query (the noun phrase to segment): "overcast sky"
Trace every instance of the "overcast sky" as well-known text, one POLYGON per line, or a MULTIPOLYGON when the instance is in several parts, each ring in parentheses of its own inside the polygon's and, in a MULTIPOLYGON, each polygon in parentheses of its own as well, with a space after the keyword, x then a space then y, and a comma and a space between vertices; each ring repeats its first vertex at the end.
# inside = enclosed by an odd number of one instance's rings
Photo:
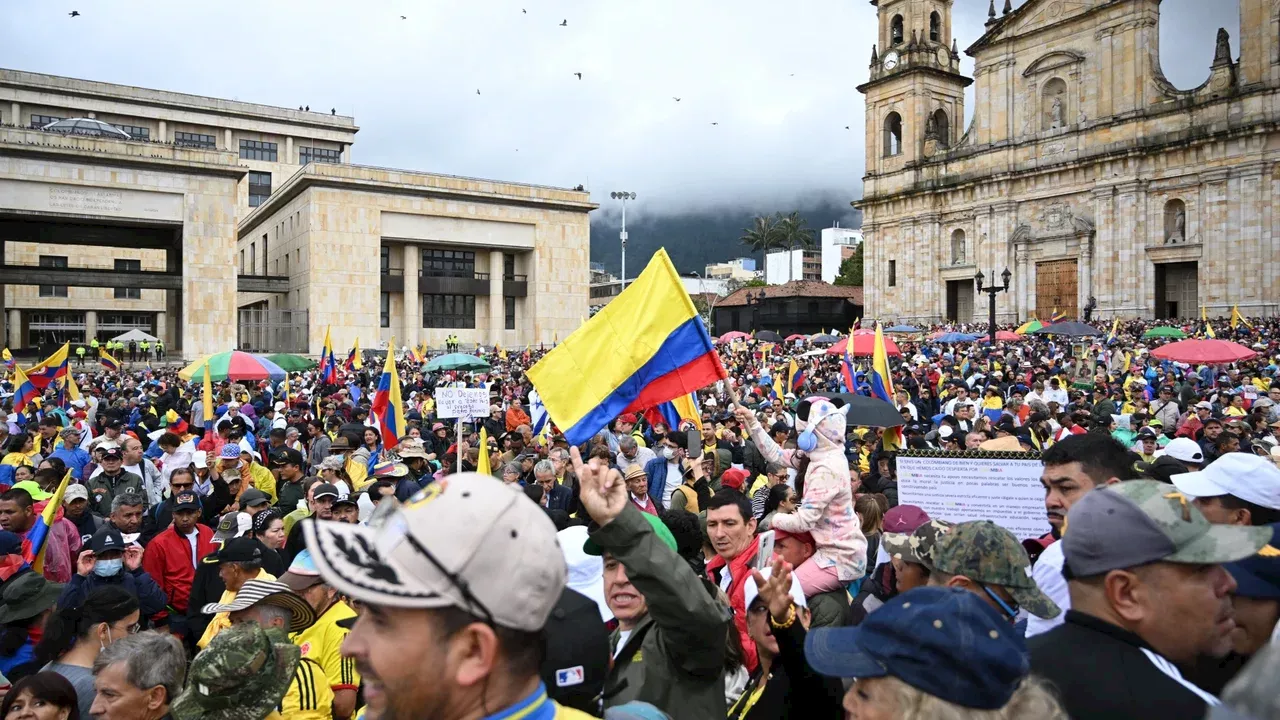
MULTIPOLYGON (((863 99, 854 87, 867 79, 870 48, 876 37, 876 11, 866 0, 637 0, 221 0, 199 3, 164 0, 0 0, 0 66, 284 106, 353 113, 360 128, 352 157, 358 163, 562 186, 584 184, 607 209, 610 190, 635 191, 642 213, 731 206, 769 212, 818 193, 848 200, 859 197, 864 166, 863 99)), ((1226 26, 1238 54, 1238 8, 1235 0, 1163 0, 1161 30, 1164 72, 1177 87, 1193 88, 1207 77, 1217 27, 1226 26)), ((980 36, 988 0, 955 0, 954 30, 962 50, 980 36)), ((973 60, 963 55, 963 72, 970 74, 973 60)))

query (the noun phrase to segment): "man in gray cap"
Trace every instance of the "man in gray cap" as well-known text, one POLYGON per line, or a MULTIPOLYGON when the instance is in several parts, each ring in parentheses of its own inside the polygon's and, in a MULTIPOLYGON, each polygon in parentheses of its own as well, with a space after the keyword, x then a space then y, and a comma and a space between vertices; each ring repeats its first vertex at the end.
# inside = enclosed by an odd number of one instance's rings
POLYGON ((566 583, 566 570, 552 521, 518 489, 489 476, 463 472, 432 483, 402 505, 387 498, 367 525, 306 520, 300 521, 314 564, 326 582, 365 607, 342 647, 344 655, 355 658, 371 714, 386 720, 410 720, 426 717, 449 720, 515 712, 538 717, 563 712, 549 700, 539 677, 543 648, 541 633, 566 583))
POLYGON ((1199 720, 1218 699, 1184 678, 1176 665, 1193 663, 1199 654, 1221 656, 1230 649, 1234 615, 1230 596, 1237 584, 1221 564, 1255 555, 1270 540, 1270 529, 1209 524, 1191 500, 1171 485, 1147 480, 1134 480, 1094 489, 1073 505, 1067 515, 1063 537, 1064 566, 1071 602, 1064 624, 1028 641, 1032 671, 1055 684, 1065 708, 1072 718, 1136 717, 1199 720))

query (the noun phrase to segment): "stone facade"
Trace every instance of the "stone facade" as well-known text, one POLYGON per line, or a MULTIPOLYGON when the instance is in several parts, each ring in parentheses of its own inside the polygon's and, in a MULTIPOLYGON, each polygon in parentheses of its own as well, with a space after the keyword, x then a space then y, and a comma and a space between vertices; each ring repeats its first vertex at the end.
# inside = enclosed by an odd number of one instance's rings
POLYGON ((1243 33, 1237 58, 1224 31, 1219 32, 1214 60, 1203 85, 1186 91, 1171 86, 1159 68, 1159 0, 1027 0, 1019 8, 989 20, 985 34, 965 51, 975 59, 975 105, 971 124, 961 133, 964 88, 971 80, 957 73, 957 44, 950 36, 950 0, 878 0, 881 44, 872 52, 871 80, 859 88, 867 97, 867 170, 862 201, 868 315, 917 322, 985 317, 987 297, 975 298, 974 276, 981 270, 990 285, 1006 267, 1013 273, 1009 290, 997 296, 997 319, 1006 323, 1055 311, 1079 317, 1092 298, 1097 315, 1137 317, 1199 316, 1199 305, 1218 316, 1236 304, 1245 314, 1270 315, 1280 311, 1280 266, 1276 259, 1280 222, 1271 209, 1280 191, 1280 110, 1280 5, 1269 0, 1239 0, 1243 33))
POLYGON ((267 274, 289 276, 289 293, 267 297, 242 297, 241 304, 275 310, 308 309, 308 350, 319 353, 328 327, 335 348, 350 348, 358 336, 364 348, 395 338, 398 347, 424 342, 437 347, 452 333, 463 343, 512 346, 551 342, 572 333, 587 315, 589 250, 588 212, 595 208, 586 192, 359 166, 313 164, 303 169, 241 224, 239 248, 247 259, 267 247, 267 274), (423 298, 433 294, 473 297, 473 312, 461 318, 461 327, 424 327, 423 298), (472 252, 474 266, 467 276, 436 277, 420 263, 423 248, 472 252), (515 297, 515 316, 507 323, 505 297, 515 297), (511 276, 504 269, 505 255, 512 256, 511 276), (382 247, 386 249, 387 273, 380 264, 382 247))

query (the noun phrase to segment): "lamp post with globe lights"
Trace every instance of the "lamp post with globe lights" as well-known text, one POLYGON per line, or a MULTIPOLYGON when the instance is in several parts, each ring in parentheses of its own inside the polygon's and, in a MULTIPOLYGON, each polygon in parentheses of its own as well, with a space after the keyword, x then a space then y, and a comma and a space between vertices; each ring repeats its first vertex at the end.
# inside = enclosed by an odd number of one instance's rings
POLYGON ((979 270, 975 278, 978 293, 986 292, 989 296, 989 329, 988 340, 990 344, 994 345, 996 340, 996 295, 1001 292, 1008 291, 1010 285, 1011 273, 1007 267, 1000 275, 1003 285, 992 285, 984 287, 985 275, 979 270))

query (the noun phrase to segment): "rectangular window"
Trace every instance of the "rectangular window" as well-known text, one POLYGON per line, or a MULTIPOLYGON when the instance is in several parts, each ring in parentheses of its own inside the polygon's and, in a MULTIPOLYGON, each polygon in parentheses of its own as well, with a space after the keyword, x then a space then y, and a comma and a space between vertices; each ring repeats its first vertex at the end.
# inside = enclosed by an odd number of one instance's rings
POLYGON ((278 158, 278 143, 241 139, 239 142, 239 151, 241 159, 245 159, 276 162, 278 158))
POLYGON ((248 274, 251 275, 255 274, 256 266, 256 259, 257 255, 256 250, 256 243, 251 242, 249 248, 249 257, 248 274))
POLYGON ((239 274, 245 274, 245 251, 242 247, 239 252, 239 274))
MULTIPOLYGON (((39 266, 49 268, 68 268, 68 256, 55 256, 41 255, 39 258, 39 266)), ((68 290, 67 286, 46 285, 39 285, 39 297, 59 297, 64 298, 68 297, 68 290)))
POLYGON ((129 134, 133 139, 143 141, 150 141, 150 128, 146 127, 129 125, 116 125, 122 130, 129 134))
MULTIPOLYGON (((118 259, 114 259, 114 269, 118 272, 141 272, 141 260, 118 259)), ((114 288, 114 299, 141 299, 141 290, 137 288, 120 288, 114 288)))
POLYGON ((513 296, 504 296, 505 314, 505 328, 508 330, 516 330, 516 298, 513 296))
POLYGON ((30 117, 30 127, 36 129, 40 129, 49 124, 65 119, 61 117, 38 114, 32 114, 30 117))
POLYGON ((503 253, 503 281, 514 281, 515 277, 515 257, 514 253, 503 253))
POLYGON ((888 280, 887 284, 891 287, 896 286, 896 260, 889 260, 888 275, 888 280))
POLYGON ((475 253, 470 251, 441 250, 437 249, 422 249, 421 254, 421 275, 432 277, 456 277, 473 278, 475 274, 475 253))
POLYGON ((475 297, 470 295, 447 295, 427 294, 422 296, 423 312, 423 328, 475 329, 475 297))
POLYGON ((215 136, 196 133, 183 132, 179 131, 175 133, 174 144, 180 146, 216 149, 216 140, 215 136))
POLYGON ((380 327, 385 328, 390 327, 390 293, 383 292, 380 296, 380 327))
POLYGON ((338 164, 341 162, 341 151, 310 147, 300 146, 299 151, 299 164, 304 165, 312 162, 338 164))
POLYGON ((252 207, 256 207, 265 202, 271 193, 271 185, 272 177, 270 172, 254 172, 252 171, 248 173, 248 182, 249 204, 252 207))
POLYGON ((390 265, 389 262, 389 247, 383 245, 380 249, 380 272, 383 276, 389 274, 390 265))

